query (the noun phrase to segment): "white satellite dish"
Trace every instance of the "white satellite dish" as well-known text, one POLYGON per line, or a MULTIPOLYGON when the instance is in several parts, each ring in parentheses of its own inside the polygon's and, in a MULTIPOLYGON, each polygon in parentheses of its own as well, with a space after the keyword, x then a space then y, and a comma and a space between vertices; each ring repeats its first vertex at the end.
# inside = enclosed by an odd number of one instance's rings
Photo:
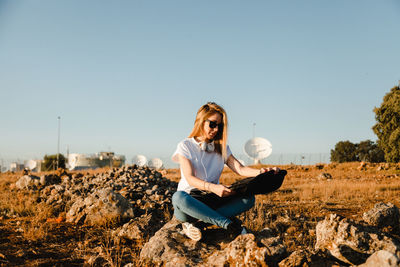
POLYGON ((133 159, 133 163, 141 167, 145 166, 147 163, 147 158, 143 155, 136 155, 133 159))
POLYGON ((160 169, 163 165, 163 163, 161 159, 157 158, 154 158, 150 160, 148 164, 148 166, 156 169, 160 169))
POLYGON ((37 162, 34 160, 30 160, 26 162, 25 167, 26 167, 30 170, 32 170, 36 168, 37 166, 37 162))
POLYGON ((68 155, 68 160, 69 170, 73 170, 77 164, 78 160, 79 154, 73 153, 68 155))
POLYGON ((246 142, 244 149, 245 153, 251 158, 254 159, 254 164, 256 164, 260 163, 260 160, 268 157, 272 152, 272 147, 271 143, 267 140, 263 138, 259 137, 254 137, 246 142))

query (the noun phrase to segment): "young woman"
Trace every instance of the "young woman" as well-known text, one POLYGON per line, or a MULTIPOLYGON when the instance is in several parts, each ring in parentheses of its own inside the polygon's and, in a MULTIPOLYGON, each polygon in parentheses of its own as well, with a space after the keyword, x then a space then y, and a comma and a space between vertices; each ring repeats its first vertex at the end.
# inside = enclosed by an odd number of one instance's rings
POLYGON ((227 187, 219 183, 220 176, 223 170, 225 164, 237 174, 248 177, 255 176, 263 172, 273 169, 277 172, 279 168, 257 169, 244 166, 234 157, 227 143, 227 132, 228 122, 226 113, 222 107, 210 101, 198 110, 193 129, 189 136, 178 144, 177 149, 171 158, 180 164, 181 176, 177 191, 173 194, 172 201, 174 208, 174 214, 177 219, 183 222, 182 227, 185 234, 190 238, 197 241, 201 239, 202 235, 200 228, 195 223, 199 221, 210 224, 213 224, 226 229, 233 234, 246 233, 246 230, 235 217, 253 207, 255 200, 255 196, 240 197, 227 187), (212 200, 207 202, 195 197, 193 192, 199 192, 199 190, 211 192, 215 194, 212 200))

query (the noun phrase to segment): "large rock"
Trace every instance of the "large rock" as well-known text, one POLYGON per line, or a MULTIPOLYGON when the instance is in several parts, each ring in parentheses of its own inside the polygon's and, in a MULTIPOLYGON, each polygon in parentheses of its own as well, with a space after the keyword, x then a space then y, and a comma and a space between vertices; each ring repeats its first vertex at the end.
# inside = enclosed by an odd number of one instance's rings
POLYGON ((379 227, 387 227, 385 226, 399 227, 400 221, 400 214, 399 210, 394 204, 390 203, 384 204, 386 203, 378 203, 376 204, 375 204, 374 208, 368 211, 363 214, 363 220, 369 224, 372 225, 379 227))
POLYGON ((121 238, 131 240, 141 240, 146 239, 154 234, 158 230, 161 228, 163 220, 162 215, 158 212, 154 212, 149 214, 143 214, 142 216, 132 219, 121 227, 118 228, 111 232, 114 237, 121 238))
POLYGON ((248 234, 244 235, 240 235, 233 241, 223 250, 215 252, 207 259, 207 264, 205 265, 212 266, 267 266, 266 261, 269 251, 268 247, 259 247, 256 242, 254 234, 248 234))
POLYGON ((181 233, 180 222, 174 218, 162 227, 143 247, 140 254, 141 260, 148 265, 185 266, 225 266, 234 264, 236 266, 265 266, 268 264, 277 265, 277 262, 282 259, 286 251, 281 239, 271 236, 266 237, 261 234, 257 233, 257 238, 252 234, 240 235, 233 240, 224 229, 218 228, 209 228, 203 232, 203 239, 198 242, 191 240, 181 233), (264 244, 270 245, 266 248, 264 244))
POLYGON ((178 267, 179 266, 195 266, 201 264, 204 258, 209 253, 206 244, 202 242, 197 242, 190 239, 180 233, 180 222, 174 218, 166 224, 158 231, 155 234, 143 247, 140 254, 140 257, 143 262, 148 264, 161 266, 161 265, 178 267))
POLYGON ((68 212, 66 218, 67 222, 84 223, 91 225, 101 225, 126 219, 133 218, 134 214, 133 208, 130 202, 121 195, 108 188, 109 189, 102 189, 95 192, 84 199, 82 198, 78 199, 72 206, 68 212))
POLYGON ((16 183, 16 188, 21 189, 32 189, 36 187, 40 184, 40 178, 36 176, 30 175, 23 175, 16 183))
POLYGON ((270 265, 271 263, 275 264, 281 260, 286 256, 286 247, 284 246, 282 238, 273 235, 265 229, 264 228, 261 232, 257 233, 257 241, 261 244, 267 248, 268 248, 266 256, 266 260, 270 265))
POLYGON ((367 258, 375 252, 381 250, 385 250, 395 254, 400 250, 400 242, 387 234, 380 232, 375 227, 368 227, 360 225, 351 220, 347 219, 335 214, 331 214, 325 218, 325 220, 318 222, 316 229, 317 241, 314 249, 328 250, 331 255, 348 264, 360 264, 365 262, 367 258))
POLYGON ((359 267, 378 267, 376 266, 383 267, 396 267, 400 266, 400 259, 394 254, 390 252, 384 250, 380 250, 371 255, 364 264, 359 265, 359 267))

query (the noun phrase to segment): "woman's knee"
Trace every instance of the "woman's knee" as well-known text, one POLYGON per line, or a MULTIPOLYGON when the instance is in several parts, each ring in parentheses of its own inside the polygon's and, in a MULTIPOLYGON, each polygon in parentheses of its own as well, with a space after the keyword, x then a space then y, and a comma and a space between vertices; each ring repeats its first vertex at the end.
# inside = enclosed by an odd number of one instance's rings
POLYGON ((192 218, 188 215, 182 211, 181 211, 179 207, 181 207, 185 202, 187 198, 188 194, 184 191, 177 191, 173 194, 172 198, 172 202, 174 209, 174 215, 178 220, 183 221, 190 221, 192 218))
POLYGON ((185 197, 186 192, 182 191, 177 191, 173 194, 172 199, 172 204, 175 206, 182 202, 182 201, 185 197))
POLYGON ((174 207, 189 207, 193 205, 193 198, 191 195, 184 191, 178 191, 174 193, 172 197, 172 203, 174 207))

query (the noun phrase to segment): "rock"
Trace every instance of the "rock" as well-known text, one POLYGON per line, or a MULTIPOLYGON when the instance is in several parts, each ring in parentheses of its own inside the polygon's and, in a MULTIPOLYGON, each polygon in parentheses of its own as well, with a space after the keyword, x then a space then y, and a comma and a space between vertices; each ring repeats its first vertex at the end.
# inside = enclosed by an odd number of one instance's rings
POLYGON ((316 252, 311 252, 303 249, 299 249, 301 250, 294 251, 290 256, 279 262, 278 266, 281 267, 324 267, 339 266, 343 266, 343 262, 334 261, 331 256, 329 259, 326 254, 320 251, 316 252))
POLYGON ((266 259, 268 263, 276 263, 283 259, 286 254, 286 248, 283 243, 283 240, 279 237, 268 237, 266 238, 262 238, 258 241, 262 244, 267 248, 267 252, 266 259))
POLYGON ((138 218, 132 219, 127 223, 122 226, 123 227, 118 228, 112 232, 112 235, 116 237, 121 238, 132 240, 138 240, 145 239, 145 237, 155 233, 150 229, 153 227, 157 227, 157 222, 160 218, 153 213, 149 214, 145 214, 138 218))
POLYGON ((69 222, 75 222, 76 224, 76 217, 78 216, 78 212, 79 213, 83 214, 81 212, 84 208, 85 206, 83 202, 84 202, 84 199, 81 197, 77 197, 79 198, 75 198, 74 203, 67 213, 66 216, 66 221, 69 222))
POLYGON ((274 236, 273 231, 271 228, 265 227, 267 228, 262 229, 258 234, 257 236, 260 238, 267 238, 272 237, 274 236))
POLYGON ((139 217, 147 212, 147 214, 157 213, 158 219, 151 225, 146 226, 143 232, 147 234, 153 233, 161 227, 165 223, 165 219, 172 210, 172 205, 171 201, 172 193, 176 191, 177 183, 162 178, 160 173, 147 167, 129 167, 125 167, 95 174, 87 174, 78 173, 70 175, 66 174, 56 175, 44 175, 39 178, 31 176, 21 177, 19 182, 11 184, 10 188, 14 187, 23 190, 40 190, 38 202, 46 203, 49 205, 57 205, 54 216, 59 215, 55 213, 67 210, 67 222, 95 224, 97 222, 101 223, 111 218, 105 219, 108 215, 122 223, 134 217, 133 214, 139 217), (105 190, 112 190, 104 196, 98 195, 105 190), (111 194, 111 200, 106 197, 111 194), (114 177, 110 177, 111 173, 114 177))
POLYGON ((372 225, 379 227, 385 227, 387 226, 398 227, 400 223, 400 212, 398 208, 394 205, 391 203, 378 203, 376 204, 375 204, 374 208, 368 211, 363 214, 363 220, 369 224, 372 225))
POLYGON ((310 229, 308 232, 309 236, 315 236, 316 232, 314 229, 310 229))
MULTIPOLYGON (((236 266, 266 266, 266 264, 274 264, 274 260, 270 260, 270 255, 275 255, 272 251, 278 251, 278 249, 273 249, 261 246, 257 243, 256 238, 253 234, 240 235, 232 241, 227 238, 226 230, 222 229, 209 229, 205 230, 203 239, 199 242, 191 240, 181 233, 181 223, 174 218, 157 231, 143 247, 140 254, 140 258, 145 265, 168 266, 225 266, 233 264, 236 266)), ((274 244, 278 240, 274 240, 274 242, 270 242, 271 247, 280 247, 274 244)))
POLYGON ((84 175, 81 173, 77 173, 72 175, 72 179, 75 179, 73 180, 77 179, 82 178, 84 175))
POLYGON ((327 180, 332 179, 332 175, 329 173, 324 172, 320 174, 319 174, 317 178, 319 180, 327 180))
POLYGON ((103 225, 110 222, 114 222, 134 217, 134 213, 133 208, 130 202, 118 193, 116 193, 110 189, 101 189, 86 197, 83 201, 81 199, 73 204, 67 215, 67 222, 81 222, 84 218, 84 223, 91 225, 103 225))
POLYGON ((268 248, 264 247, 259 247, 256 242, 254 234, 247 234, 245 235, 240 235, 233 241, 223 250, 213 253, 207 260, 207 264, 214 266, 228 266, 232 265, 239 266, 267 266, 266 260, 268 253, 268 248))
POLYGON ((386 250, 395 254, 400 250, 400 242, 387 234, 380 232, 376 228, 364 226, 357 224, 354 221, 347 219, 335 214, 331 214, 317 224, 316 229, 317 240, 315 246, 315 250, 327 250, 331 255, 348 264, 360 264, 365 262, 367 258, 375 252, 381 250, 386 250))
POLYGON ((203 261, 203 254, 207 249, 205 244, 201 242, 197 242, 187 238, 187 237, 180 233, 179 227, 181 223, 174 218, 166 224, 158 231, 155 234, 143 247, 140 253, 140 259, 145 263, 150 263, 147 265, 156 265, 160 266, 169 263, 170 266, 193 266, 197 265, 203 261))
POLYGON ((303 250, 298 250, 300 251, 294 251, 294 252, 290 254, 291 255, 280 262, 279 262, 278 266, 281 267, 289 267, 287 266, 294 267, 301 267, 306 266, 308 265, 304 265, 308 262, 307 257, 308 256, 307 252, 303 250))
POLYGON ((61 179, 60 177, 56 175, 51 174, 49 175, 42 175, 40 178, 40 184, 44 186, 46 186, 54 184, 59 184, 61 183, 61 179))
POLYGON ((320 163, 315 165, 316 169, 319 169, 320 170, 324 168, 325 166, 326 165, 320 163))
POLYGON ((371 255, 364 264, 358 265, 360 267, 374 267, 378 266, 383 267, 396 267, 400 266, 400 261, 399 257, 392 253, 384 250, 380 250, 371 255))
POLYGON ((360 170, 366 170, 367 168, 368 167, 366 162, 362 161, 357 169, 360 170))
POLYGON ((376 170, 379 171, 385 170, 385 167, 383 165, 379 165, 376 170))
POLYGON ((32 189, 38 185, 40 181, 39 177, 31 175, 23 175, 15 184, 17 189, 32 189))

